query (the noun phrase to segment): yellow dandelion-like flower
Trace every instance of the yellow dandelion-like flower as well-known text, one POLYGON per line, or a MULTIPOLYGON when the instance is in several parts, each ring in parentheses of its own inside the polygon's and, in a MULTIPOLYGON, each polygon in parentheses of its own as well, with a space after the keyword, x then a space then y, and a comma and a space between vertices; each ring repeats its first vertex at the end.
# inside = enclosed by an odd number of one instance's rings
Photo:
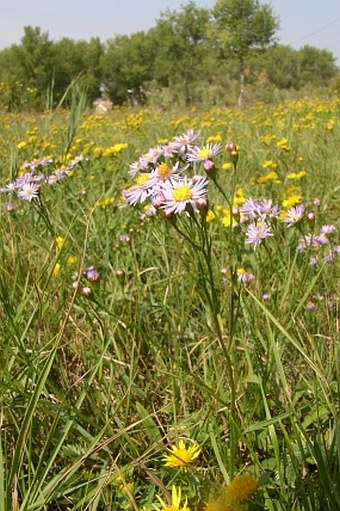
POLYGON ((294 194, 287 198, 282 201, 282 207, 286 209, 293 207, 298 204, 301 203, 302 199, 302 196, 299 194, 294 194))
POLYGON ((185 467, 198 457, 201 451, 201 449, 196 442, 193 443, 187 447, 184 441, 181 439, 178 443, 172 446, 171 445, 170 454, 163 457, 163 461, 165 462, 165 466, 172 467, 172 468, 185 467))
POLYGON ((60 263, 56 263, 53 269, 53 274, 56 278, 60 273, 61 271, 61 267, 60 263))
POLYGON ((253 476, 244 474, 242 474, 235 477, 230 483, 227 487, 226 492, 227 501, 232 505, 239 504, 244 504, 249 502, 258 489, 259 483, 253 476))
POLYGON ((273 134, 268 134, 266 135, 261 137, 261 142, 268 146, 270 145, 273 140, 275 140, 276 136, 273 134))
POLYGON ((206 142, 207 143, 216 143, 221 142, 222 138, 221 134, 217 134, 217 135, 207 137, 206 142))
POLYGON ((290 180, 299 180, 307 175, 307 172, 303 170, 302 170, 298 172, 293 172, 288 174, 287 177, 290 180))
POLYGON ((77 257, 75 256, 70 255, 67 259, 67 263, 68 265, 72 265, 76 263, 77 261, 77 257))
POLYGON ((228 170, 232 169, 233 166, 231 162, 227 162, 223 164, 222 167, 223 170, 228 170))
MULTIPOLYGON (((190 509, 187 504, 187 500, 186 498, 182 504, 181 505, 182 496, 181 487, 177 488, 174 486, 172 486, 172 499, 171 505, 167 505, 162 498, 158 495, 156 495, 157 498, 162 507, 161 506, 160 511, 190 511, 190 509)), ((159 510, 159 508, 155 506, 154 507, 155 510, 159 510)))
POLYGON ((274 162, 271 160, 265 160, 262 165, 263 168, 269 168, 276 169, 278 165, 278 164, 274 162))
POLYGON ((63 246, 65 242, 65 239, 63 237, 59 236, 58 235, 55 239, 55 242, 58 249, 60 250, 63 246))
POLYGON ((209 222, 213 222, 211 221, 215 220, 216 216, 214 212, 212 210, 208 210, 206 217, 206 221, 209 222))
POLYGON ((288 145, 288 139, 284 137, 285 138, 280 139, 277 143, 277 147, 278 147, 283 150, 283 151, 288 152, 290 151, 290 147, 288 145))
POLYGON ((238 223, 234 217, 230 215, 230 210, 228 209, 224 209, 222 213, 222 219, 221 221, 223 226, 228 228, 232 225, 233 228, 237 226, 238 224, 238 223))
POLYGON ((206 504, 204 508, 204 511, 232 511, 231 508, 224 503, 219 501, 211 501, 206 504))
POLYGON ((245 201, 246 200, 243 188, 241 187, 239 187, 236 191, 234 195, 233 202, 233 206, 237 206, 235 207, 242 205, 245 201))

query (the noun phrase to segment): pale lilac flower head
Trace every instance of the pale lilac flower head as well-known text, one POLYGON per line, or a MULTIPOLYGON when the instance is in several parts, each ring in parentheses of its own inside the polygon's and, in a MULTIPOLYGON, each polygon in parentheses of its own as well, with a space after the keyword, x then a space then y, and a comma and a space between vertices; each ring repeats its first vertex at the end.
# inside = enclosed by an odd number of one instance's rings
POLYGON ((268 237, 274 236, 269 225, 267 225, 264 220, 261 220, 256 223, 254 222, 249 225, 246 232, 246 239, 245 243, 252 245, 255 250, 262 241, 268 237))
POLYGON ((194 144, 196 143, 200 136, 200 132, 196 132, 192 129, 189 130, 180 135, 175 137, 170 143, 171 148, 181 155, 182 155, 191 150, 194 144))
POLYGON ((154 193, 155 193, 153 189, 157 181, 157 179, 154 173, 144 173, 137 176, 136 180, 136 184, 122 191, 122 193, 125 198, 127 203, 134 206, 139 202, 142 203, 149 197, 154 193))
POLYGON ((11 202, 6 202, 5 205, 5 210, 8 212, 12 212, 14 209, 14 204, 11 202))
POLYGON ((336 230, 336 226, 334 225, 329 224, 327 225, 322 225, 320 229, 320 234, 327 235, 333 234, 336 230))
POLYGON ((276 218, 279 216, 279 206, 277 205, 273 205, 271 199, 263 199, 258 203, 257 210, 259 215, 263 217, 276 218))
POLYGON ((310 311, 315 310, 316 308, 316 304, 314 302, 310 301, 308 301, 304 307, 305 310, 310 311))
POLYGON ((238 281, 244 283, 244 284, 248 284, 254 281, 255 279, 255 275, 250 272, 245 271, 243 268, 239 268, 238 270, 237 268, 237 277, 238 281))
POLYGON ((249 197, 243 204, 240 209, 241 213, 245 215, 250 218, 254 218, 253 219, 257 217, 259 213, 259 208, 260 204, 258 200, 254 198, 250 197, 249 197))
POLYGON ((38 197, 40 187, 37 184, 33 183, 25 183, 18 191, 18 197, 22 198, 22 199, 30 202, 34 199, 38 197))
POLYGON ((296 224, 302 220, 304 216, 305 212, 305 206, 302 204, 300 204, 295 207, 288 209, 287 214, 284 218, 282 222, 287 223, 287 226, 290 227, 296 224))
POLYGON ((162 190, 164 197, 163 203, 161 207, 167 215, 179 214, 186 210, 190 205, 194 211, 198 211, 197 202, 200 199, 207 198, 207 189, 208 181, 205 177, 199 176, 191 179, 186 176, 180 180, 176 180, 171 179, 164 183, 162 190))
POLYGON ((202 162, 205 170, 208 171, 212 169, 215 165, 212 159, 221 152, 221 147, 220 143, 212 143, 206 145, 202 148, 196 146, 192 147, 191 151, 187 155, 187 160, 190 162, 202 162))
POLYGON ((84 274, 87 280, 91 282, 96 283, 100 281, 100 275, 96 268, 93 266, 89 266, 84 272, 84 274))

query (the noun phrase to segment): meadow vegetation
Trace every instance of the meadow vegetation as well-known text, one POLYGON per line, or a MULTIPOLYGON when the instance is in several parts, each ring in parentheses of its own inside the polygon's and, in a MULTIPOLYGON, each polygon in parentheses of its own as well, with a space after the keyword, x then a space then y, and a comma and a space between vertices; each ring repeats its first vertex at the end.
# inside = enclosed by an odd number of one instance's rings
POLYGON ((339 348, 339 238, 340 100, 333 97, 287 101, 274 105, 257 103, 242 109, 224 107, 176 109, 116 107, 108 115, 98 116, 87 110, 82 96, 75 88, 70 110, 54 109, 40 113, 3 113, 0 135, 1 220, 0 321, 1 352, 0 391, 0 508, 17 510, 141 510, 186 511, 295 510, 320 511, 340 509, 339 348))

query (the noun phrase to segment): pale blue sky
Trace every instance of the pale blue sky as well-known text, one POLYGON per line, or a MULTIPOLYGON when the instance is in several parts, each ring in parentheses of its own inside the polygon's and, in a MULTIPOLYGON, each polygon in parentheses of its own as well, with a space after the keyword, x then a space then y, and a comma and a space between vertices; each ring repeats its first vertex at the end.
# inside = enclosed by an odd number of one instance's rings
MULTIPOLYGON (((179 10, 181 6, 187 4, 187 0, 0 0, 0 49, 4 48, 20 41, 25 25, 39 26, 43 32, 48 32, 50 39, 57 40, 65 36, 76 40, 81 39, 89 40, 93 36, 99 36, 103 42, 112 37, 119 34, 129 34, 142 30, 147 30, 153 26, 161 11, 168 7, 172 10, 179 10)), ((306 44, 331 50, 340 66, 340 0, 265 0, 273 6, 274 13, 278 15, 281 21, 280 42, 298 48, 306 44)), ((196 6, 211 8, 217 2, 214 0, 195 0, 196 6)))

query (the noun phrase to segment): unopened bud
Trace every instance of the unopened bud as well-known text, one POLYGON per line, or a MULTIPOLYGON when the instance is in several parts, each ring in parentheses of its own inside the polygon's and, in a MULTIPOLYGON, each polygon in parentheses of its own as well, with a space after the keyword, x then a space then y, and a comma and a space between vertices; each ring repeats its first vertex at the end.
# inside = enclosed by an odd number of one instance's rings
POLYGON ((233 163, 236 164, 239 156, 239 153, 238 153, 236 144, 232 142, 230 142, 225 146, 225 150, 228 152, 233 163))
POLYGON ((80 293, 85 296, 91 296, 92 292, 92 289, 88 286, 84 286, 80 288, 80 293))
POLYGON ((100 281, 100 277, 101 278, 99 273, 93 265, 85 270, 85 275, 88 281, 95 283, 100 281))

